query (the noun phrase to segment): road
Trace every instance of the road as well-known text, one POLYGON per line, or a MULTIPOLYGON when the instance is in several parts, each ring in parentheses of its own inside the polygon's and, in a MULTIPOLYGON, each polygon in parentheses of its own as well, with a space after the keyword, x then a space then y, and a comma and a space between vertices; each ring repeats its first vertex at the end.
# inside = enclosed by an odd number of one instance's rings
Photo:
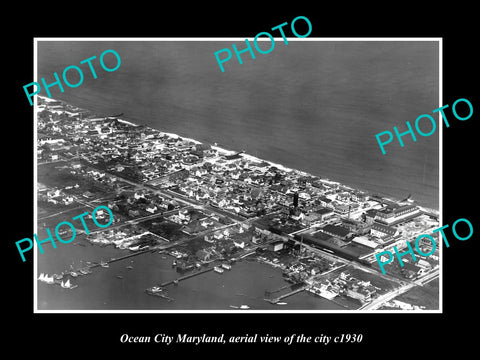
MULTIPOLYGON (((102 171, 107 172, 111 176, 119 180, 129 184, 133 186, 138 189, 147 190, 163 197, 174 200, 185 205, 201 209, 206 211, 210 211, 220 216, 226 216, 235 220, 239 221, 243 221, 245 218, 231 212, 221 209, 214 207, 210 205, 199 202, 186 196, 167 189, 159 189, 150 185, 136 182, 119 176, 115 174, 110 173, 102 169, 102 171)), ((90 165, 84 167, 96 168, 90 165)))
POLYGON ((406 292, 412 288, 416 286, 422 286, 432 280, 439 276, 439 270, 437 269, 421 278, 418 279, 388 293, 380 296, 369 303, 363 306, 358 310, 373 310, 377 309, 385 303, 391 300, 397 296, 406 292))
MULTIPOLYGON (((167 189, 159 189, 149 185, 133 181, 111 173, 103 169, 99 169, 91 164, 87 165, 84 165, 85 168, 90 169, 100 170, 107 173, 118 180, 129 184, 133 186, 137 189, 147 190, 168 199, 174 200, 188 207, 192 207, 212 212, 219 216, 225 216, 238 222, 244 221, 246 219, 241 216, 223 209, 217 208, 210 205, 199 202, 186 196, 167 189)), ((160 215, 167 216, 178 211, 178 209, 169 212, 165 212, 162 214, 154 214, 137 219, 126 221, 129 223, 142 221, 160 215)), ((77 197, 76 196, 75 201, 85 206, 92 208, 97 207, 92 203, 96 203, 100 199, 94 199, 90 202, 77 197)), ((63 211, 56 214, 57 215, 62 213, 63 211)), ((249 220, 253 220, 257 218, 252 218, 249 220)), ((69 161, 67 160, 58 160, 61 161, 69 161)), ((48 216, 54 216, 53 214, 48 216)), ((72 209, 68 209, 67 211, 72 209)))
POLYGON ((434 280, 439 277, 439 269, 437 269, 416 280, 415 281, 416 284, 420 286, 422 286, 428 283, 429 282, 434 280))
MULTIPOLYGON (((250 218, 246 219, 240 216, 236 215, 224 210, 200 203, 187 197, 169 190, 162 190, 154 188, 150 186, 125 179, 116 175, 110 175, 133 186, 138 189, 144 189, 160 195, 165 198, 172 199, 186 206, 182 209, 189 208, 196 208, 209 211, 219 216, 226 216, 234 222, 219 227, 208 229, 194 235, 194 237, 157 246, 155 249, 162 250, 179 245, 191 240, 201 238, 206 235, 216 231, 221 230, 246 222, 254 221, 257 218, 250 218)), ((108 229, 100 229, 96 231, 90 231, 91 234, 122 227, 128 225, 137 224, 143 221, 155 218, 168 216, 178 212, 179 208, 165 212, 148 215, 138 218, 125 221, 121 223, 110 226, 108 229)), ((95 206, 91 204, 99 199, 95 199, 90 202, 76 198, 75 200, 82 205, 94 208, 95 206)))
MULTIPOLYGON (((323 250, 319 249, 303 243, 302 246, 309 250, 329 259, 346 264, 371 274, 377 275, 392 281, 396 283, 402 284, 409 281, 404 279, 400 279, 396 277, 392 276, 388 274, 383 275, 374 269, 366 266, 355 261, 346 259, 333 254, 323 250)), ((295 240, 297 244, 301 243, 295 240)))
POLYGON ((381 306, 382 304, 407 291, 417 285, 414 283, 409 283, 388 293, 385 294, 378 297, 371 302, 362 306, 357 310, 375 310, 381 306))
POLYGON ((56 216, 68 212, 78 209, 82 209, 84 208, 84 204, 80 204, 83 206, 77 206, 72 208, 68 208, 61 211, 57 212, 53 214, 50 214, 48 215, 37 219, 37 221, 39 221, 56 216))
MULTIPOLYGON (((108 173, 112 176, 135 187, 137 189, 144 189, 159 195, 165 198, 171 199, 183 204, 188 207, 192 207, 211 212, 219 216, 225 216, 235 221, 232 224, 226 225, 219 228, 209 229, 197 234, 194 238, 202 237, 206 234, 245 222, 249 222, 254 221, 257 217, 247 219, 223 209, 217 208, 210 205, 201 203, 184 195, 172 191, 167 189, 159 189, 153 186, 137 182, 121 177, 116 174, 108 173)), ((319 255, 343 264, 352 266, 369 273, 382 276, 392 281, 402 285, 399 289, 408 289, 418 284, 386 274, 382 275, 376 270, 354 261, 348 260, 323 250, 310 246, 302 242, 303 247, 319 255)), ((108 229, 124 226, 130 224, 136 224, 143 221, 160 216, 167 216, 178 211, 178 209, 161 214, 154 214, 135 219, 129 220, 121 224, 115 225, 108 229)), ((90 203, 76 199, 78 203, 91 207, 95 207, 90 203)), ((170 243, 169 246, 173 246, 186 241, 187 239, 180 242, 170 243)), ((292 239, 292 236, 283 236, 284 240, 292 239)), ((90 165, 85 167, 96 168, 90 165)), ((300 242, 295 240, 296 244, 300 244, 300 242)), ((432 279, 427 279, 427 282, 432 279)))

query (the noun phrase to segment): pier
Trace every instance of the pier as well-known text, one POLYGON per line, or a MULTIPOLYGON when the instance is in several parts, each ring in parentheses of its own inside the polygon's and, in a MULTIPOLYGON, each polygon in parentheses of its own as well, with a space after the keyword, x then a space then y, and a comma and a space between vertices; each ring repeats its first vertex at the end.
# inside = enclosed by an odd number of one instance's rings
MULTIPOLYGON (((115 258, 110 259, 106 261, 104 261, 104 263, 109 264, 114 262, 119 261, 136 256, 147 253, 148 252, 153 252, 156 250, 146 249, 148 250, 143 250, 132 253, 121 257, 115 258)), ((76 272, 80 275, 85 275, 79 270, 83 270, 87 269, 88 270, 101 266, 101 263, 91 263, 93 264, 88 264, 85 266, 76 270, 66 270, 62 272, 62 275, 69 274, 72 272, 76 272)), ((55 274, 53 274, 57 276, 59 275, 55 274)))
POLYGON ((163 287, 164 287, 174 283, 177 283, 181 281, 195 276, 200 275, 207 272, 213 271, 213 267, 211 268, 209 268, 197 271, 193 271, 192 273, 185 275, 174 280, 171 280, 163 283, 158 286, 163 287))
POLYGON ((308 286, 308 285, 302 282, 292 285, 288 285, 276 290, 272 291, 266 291, 265 294, 266 296, 270 296, 283 290, 290 288, 290 291, 279 296, 274 298, 265 298, 264 300, 274 304, 278 303, 281 300, 285 298, 293 295, 305 290, 308 286))
MULTIPOLYGON (((131 254, 126 255, 118 258, 113 258, 107 261, 106 262, 106 263, 110 263, 123 260, 128 258, 143 254, 149 252, 154 252, 154 250, 147 249, 145 250, 137 251, 131 254)), ((98 263, 90 265, 90 267, 97 267, 101 265, 98 263)))
POLYGON ((265 292, 265 296, 271 298, 273 294, 274 294, 287 289, 292 287, 292 285, 286 285, 278 289, 271 291, 266 290, 265 292))

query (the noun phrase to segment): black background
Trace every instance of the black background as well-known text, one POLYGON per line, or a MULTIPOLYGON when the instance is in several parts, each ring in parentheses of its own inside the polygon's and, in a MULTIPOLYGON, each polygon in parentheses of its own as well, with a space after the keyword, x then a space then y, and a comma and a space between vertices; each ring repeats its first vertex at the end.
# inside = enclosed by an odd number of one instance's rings
POLYGON ((478 79, 476 47, 474 7, 458 2, 422 10, 416 5, 389 2, 380 7, 360 2, 353 6, 344 2, 332 7, 319 3, 314 7, 272 3, 265 12, 244 3, 223 3, 217 6, 198 4, 196 8, 184 2, 175 10, 160 3, 111 3, 103 8, 91 3, 78 3, 68 6, 51 2, 9 11, 2 24, 4 42, 3 61, 3 138, 4 189, 3 202, 4 224, 3 255, 8 264, 3 269, 2 297, 5 303, 4 344, 20 352, 29 351, 30 356, 63 357, 77 355, 97 357, 102 354, 119 355, 176 356, 180 351, 228 356, 242 353, 257 357, 266 356, 253 351, 266 350, 268 355, 276 353, 293 355, 305 351, 316 357, 346 352, 359 356, 389 356, 394 354, 412 356, 440 354, 447 349, 463 354, 475 345, 478 282, 473 268, 477 255, 480 229, 476 209, 478 196, 477 177, 476 128, 480 110, 476 85, 478 79), (443 37, 443 104, 451 104, 460 97, 470 99, 474 109, 473 117, 463 123, 449 116, 451 128, 443 128, 443 206, 444 224, 451 224, 460 217, 472 221, 475 230, 472 239, 462 242, 449 237, 451 247, 444 250, 443 275, 443 314, 136 314, 33 314, 33 258, 31 251, 24 264, 19 256, 14 241, 33 236, 33 110, 26 98, 22 86, 33 81, 33 37, 250 37, 301 15, 311 20, 313 30, 310 37, 443 37), (153 336, 158 333, 175 334, 179 333, 219 335, 267 334, 280 336, 302 333, 309 336, 363 333, 363 341, 359 344, 300 344, 288 346, 282 344, 202 345, 121 344, 119 338, 124 333, 141 336, 153 336), (10 16, 14 23, 5 22, 10 16))

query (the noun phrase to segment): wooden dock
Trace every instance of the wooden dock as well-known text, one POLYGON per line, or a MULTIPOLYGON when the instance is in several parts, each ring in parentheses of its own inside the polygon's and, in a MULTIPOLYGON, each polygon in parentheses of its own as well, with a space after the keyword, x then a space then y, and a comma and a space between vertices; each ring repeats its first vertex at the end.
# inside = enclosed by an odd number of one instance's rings
POLYGON ((207 272, 213 271, 213 267, 209 268, 197 271, 194 271, 188 274, 178 278, 177 279, 168 281, 163 283, 158 286, 163 287, 164 287, 174 283, 177 283, 181 281, 195 276, 200 275, 207 272))
MULTIPOLYGON (((114 262, 119 261, 136 256, 147 253, 148 252, 155 252, 147 248, 147 250, 143 250, 132 253, 121 257, 109 259, 110 260, 105 261, 106 265, 114 262)), ((83 267, 76 270, 66 270, 61 274, 69 274, 73 271, 78 274, 81 275, 85 275, 80 272, 80 270, 89 270, 101 266, 101 264, 99 263, 93 263, 91 264, 87 264, 83 267)))
POLYGON ((292 285, 288 285, 274 291, 270 291, 270 292, 266 291, 266 295, 271 295, 287 288, 290 287, 290 291, 277 297, 273 298, 265 298, 264 300, 274 304, 278 303, 281 300, 285 298, 293 295, 303 291, 308 287, 308 285, 304 283, 300 283, 292 285))

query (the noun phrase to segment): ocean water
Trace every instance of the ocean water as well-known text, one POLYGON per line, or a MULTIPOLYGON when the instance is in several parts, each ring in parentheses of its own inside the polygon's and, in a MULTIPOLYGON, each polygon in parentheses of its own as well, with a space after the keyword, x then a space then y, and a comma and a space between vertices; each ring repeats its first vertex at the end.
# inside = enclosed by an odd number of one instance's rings
MULTIPOLYGON (((429 137, 419 137, 416 142, 405 137, 403 149, 398 143, 386 145, 387 155, 382 155, 374 135, 398 125, 400 131, 406 130, 405 120, 413 124, 418 115, 429 113, 439 106, 438 63, 438 44, 431 42, 304 42, 290 41, 287 46, 278 41, 272 53, 249 60, 244 53, 242 66, 234 59, 224 64, 226 73, 219 71, 213 52, 231 45, 232 41, 183 42, 48 42, 38 43, 38 79, 44 77, 47 83, 53 82, 53 72, 61 74, 68 65, 81 65, 86 77, 78 88, 68 88, 62 93, 55 87, 50 88, 52 96, 104 115, 123 113, 125 119, 235 150, 242 150, 259 157, 355 187, 400 198, 410 194, 421 205, 438 209, 439 199, 439 131, 429 137), (105 49, 114 49, 121 57, 121 67, 115 72, 103 72, 97 59, 105 49), (78 63, 94 55, 98 57, 93 62, 98 78, 92 79, 87 66, 78 63)), ((164 259, 158 254, 146 254, 134 258, 134 270, 125 270, 130 260, 112 264, 108 269, 98 268, 91 275, 74 280, 80 287, 71 291, 38 283, 38 307, 42 309, 224 309, 246 303, 257 309, 279 309, 263 300, 263 291, 280 287, 285 283, 279 272, 265 265, 248 262, 237 263, 232 271, 221 275, 209 273, 184 281, 169 293, 176 301, 170 303, 144 294, 146 288, 175 276, 169 259, 164 259), (115 274, 123 274, 125 279, 116 279, 115 274)), ((117 257, 123 252, 109 247, 63 245, 39 255, 38 272, 59 273, 72 263, 117 257)), ((342 309, 333 303, 304 292, 287 299, 289 309, 342 309)), ((113 56, 106 55, 105 62, 110 68, 116 65, 113 56)), ((77 83, 72 70, 68 75, 71 83, 77 83)))

